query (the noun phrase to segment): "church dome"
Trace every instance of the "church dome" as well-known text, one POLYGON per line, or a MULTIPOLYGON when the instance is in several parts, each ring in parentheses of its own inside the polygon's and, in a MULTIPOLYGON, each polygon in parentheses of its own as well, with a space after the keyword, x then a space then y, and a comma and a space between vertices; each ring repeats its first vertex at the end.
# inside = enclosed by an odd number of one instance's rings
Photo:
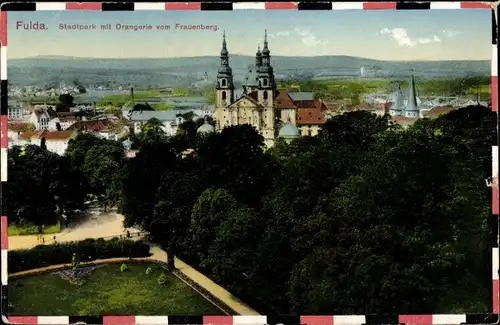
POLYGON ((248 71, 245 77, 244 85, 247 87, 257 87, 258 85, 258 80, 257 67, 254 65, 250 65, 248 69, 248 71))
POLYGON ((205 134, 214 133, 215 131, 215 127, 210 124, 209 124, 207 119, 206 118, 204 124, 200 126, 197 130, 197 133, 200 134, 205 134))
POLYGON ((287 123, 285 123, 280 129, 278 133, 278 137, 279 137, 287 139, 292 139, 297 138, 300 136, 298 128, 289 122, 287 123))

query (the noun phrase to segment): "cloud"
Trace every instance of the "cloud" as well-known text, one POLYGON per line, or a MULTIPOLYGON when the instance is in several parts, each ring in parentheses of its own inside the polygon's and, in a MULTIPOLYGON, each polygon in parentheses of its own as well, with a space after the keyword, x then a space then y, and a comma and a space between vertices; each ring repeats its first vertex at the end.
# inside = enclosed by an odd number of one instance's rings
POLYGON ((424 44, 437 43, 442 41, 436 34, 431 37, 421 38, 415 39, 417 40, 412 40, 408 34, 407 30, 403 28, 394 28, 392 29, 384 28, 378 33, 381 35, 387 35, 396 41, 399 46, 413 47, 419 44, 424 44))
POLYGON ((441 41, 439 37, 436 35, 434 35, 433 38, 422 38, 418 39, 418 42, 422 44, 426 44, 439 42, 441 41))
POLYGON ((323 46, 329 42, 326 40, 321 40, 312 32, 308 29, 296 28, 292 31, 279 31, 274 33, 268 34, 269 39, 274 39, 278 37, 285 37, 298 36, 301 42, 306 46, 310 47, 323 46))
POLYGON ((309 47, 324 46, 329 42, 326 40, 322 40, 318 39, 316 35, 312 32, 306 29, 295 28, 294 31, 299 35, 301 40, 303 44, 309 47))
POLYGON ((288 31, 278 31, 278 32, 271 34, 268 35, 268 37, 272 39, 278 37, 283 36, 281 37, 286 36, 290 36, 290 32, 288 31))
POLYGON ((458 36, 462 32, 450 29, 444 29, 440 31, 440 32, 446 36, 446 37, 451 38, 458 36))

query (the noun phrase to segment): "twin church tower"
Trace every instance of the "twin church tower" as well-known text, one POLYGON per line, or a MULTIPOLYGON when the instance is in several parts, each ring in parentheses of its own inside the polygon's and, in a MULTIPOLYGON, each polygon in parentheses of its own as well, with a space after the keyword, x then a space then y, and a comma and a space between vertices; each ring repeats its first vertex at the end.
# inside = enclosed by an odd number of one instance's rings
POLYGON ((220 56, 221 62, 217 75, 215 109, 216 129, 221 130, 227 126, 243 124, 249 124, 255 127, 263 136, 267 145, 272 146, 274 142, 275 134, 275 99, 277 94, 276 83, 272 66, 270 60, 270 51, 268 47, 267 32, 264 37, 264 44, 262 51, 258 48, 255 58, 255 79, 243 86, 243 93, 239 98, 235 98, 235 88, 232 70, 229 64, 229 54, 226 41, 225 32, 224 32, 220 56))

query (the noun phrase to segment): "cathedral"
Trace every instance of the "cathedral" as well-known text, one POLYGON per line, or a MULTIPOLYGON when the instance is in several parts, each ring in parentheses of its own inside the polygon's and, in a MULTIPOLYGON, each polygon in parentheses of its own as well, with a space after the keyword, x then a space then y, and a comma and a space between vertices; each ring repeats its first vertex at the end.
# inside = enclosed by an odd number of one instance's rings
POLYGON ((291 137, 295 134, 300 135, 316 135, 320 127, 325 121, 323 112, 326 108, 325 104, 320 100, 312 98, 294 98, 293 93, 277 90, 266 33, 265 33, 262 51, 258 48, 255 58, 252 77, 246 79, 242 95, 235 99, 235 89, 232 70, 229 63, 229 53, 227 47, 226 38, 224 32, 220 56, 221 60, 217 75, 215 110, 216 130, 220 131, 227 126, 245 124, 249 124, 255 127, 264 137, 266 146, 271 147, 278 136, 291 137))

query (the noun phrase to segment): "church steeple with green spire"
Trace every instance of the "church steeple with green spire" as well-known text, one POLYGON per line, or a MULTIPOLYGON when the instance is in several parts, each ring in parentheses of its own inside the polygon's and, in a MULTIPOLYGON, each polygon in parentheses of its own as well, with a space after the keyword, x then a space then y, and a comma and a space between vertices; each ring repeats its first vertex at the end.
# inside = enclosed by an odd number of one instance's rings
POLYGON ((264 45, 262 51, 261 62, 262 62, 258 69, 258 78, 260 83, 260 87, 262 88, 275 89, 275 83, 273 69, 270 62, 270 51, 268 46, 267 33, 267 29, 265 32, 264 45))
POLYGON ((227 44, 224 30, 223 35, 222 48, 220 54, 221 64, 218 70, 217 79, 217 83, 218 89, 234 89, 234 86, 232 70, 229 64, 229 53, 227 49, 227 44))

